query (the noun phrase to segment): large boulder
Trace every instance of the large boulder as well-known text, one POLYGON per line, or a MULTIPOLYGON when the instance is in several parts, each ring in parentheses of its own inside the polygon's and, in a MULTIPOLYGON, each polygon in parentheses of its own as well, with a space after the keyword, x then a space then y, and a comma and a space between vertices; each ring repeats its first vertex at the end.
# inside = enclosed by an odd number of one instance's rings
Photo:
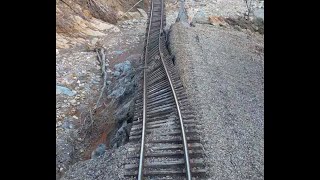
POLYGON ((148 17, 147 13, 142 9, 138 8, 137 9, 142 16, 144 18, 148 18, 148 17))
POLYGON ((126 60, 125 62, 117 64, 113 67, 116 69, 114 70, 119 72, 123 75, 124 74, 130 74, 132 69, 132 66, 130 61, 126 60))
POLYGON ((108 91, 110 91, 108 96, 109 98, 113 98, 118 100, 120 105, 126 99, 130 96, 131 97, 136 86, 136 81, 134 77, 133 69, 130 61, 126 61, 122 63, 120 63, 115 65, 115 71, 113 72, 113 76, 116 76, 114 77, 119 78, 115 84, 115 86, 108 91))
POLYGON ((112 147, 118 147, 125 144, 129 139, 129 133, 132 126, 132 123, 128 123, 125 121, 122 125, 117 131, 112 139, 111 139, 110 143, 112 147))
POLYGON ((129 122, 127 121, 131 122, 133 118, 134 112, 134 102, 132 98, 131 101, 130 101, 122 106, 121 108, 120 106, 116 112, 115 117, 116 121, 118 124, 122 124, 124 122, 129 122))

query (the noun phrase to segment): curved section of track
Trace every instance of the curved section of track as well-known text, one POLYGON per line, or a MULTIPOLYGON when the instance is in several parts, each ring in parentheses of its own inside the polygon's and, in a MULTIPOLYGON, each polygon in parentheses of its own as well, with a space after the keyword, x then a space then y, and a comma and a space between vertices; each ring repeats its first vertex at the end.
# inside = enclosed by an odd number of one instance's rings
POLYGON ((130 134, 130 142, 131 146, 128 153, 128 161, 125 166, 126 172, 125 176, 129 178, 139 179, 191 179, 195 177, 203 177, 205 173, 202 155, 202 147, 197 132, 197 128, 194 115, 193 110, 188 101, 186 93, 175 68, 172 62, 172 59, 165 45, 165 37, 163 33, 163 28, 165 25, 164 0, 153 0, 151 4, 147 29, 144 53, 144 60, 145 66, 143 82, 143 87, 136 102, 136 109, 132 128, 130 134))

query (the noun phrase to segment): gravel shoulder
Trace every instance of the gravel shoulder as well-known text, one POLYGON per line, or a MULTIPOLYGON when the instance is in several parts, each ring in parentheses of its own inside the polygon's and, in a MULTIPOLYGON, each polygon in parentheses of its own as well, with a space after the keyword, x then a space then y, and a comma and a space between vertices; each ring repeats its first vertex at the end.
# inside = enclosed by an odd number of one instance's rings
POLYGON ((198 24, 194 27, 187 27, 180 23, 173 25, 170 34, 170 45, 183 82, 186 87, 190 100, 197 112, 197 117, 200 124, 199 126, 206 157, 209 178, 222 180, 227 179, 239 180, 248 179, 264 179, 264 63, 264 56, 262 51, 264 47, 264 40, 263 35, 223 28, 205 24, 198 24))
POLYGON ((96 180, 119 179, 124 179, 124 165, 126 158, 127 149, 127 145, 125 145, 118 148, 114 149, 107 150, 104 154, 104 155, 97 158, 79 162, 72 166, 69 169, 61 180, 96 180))

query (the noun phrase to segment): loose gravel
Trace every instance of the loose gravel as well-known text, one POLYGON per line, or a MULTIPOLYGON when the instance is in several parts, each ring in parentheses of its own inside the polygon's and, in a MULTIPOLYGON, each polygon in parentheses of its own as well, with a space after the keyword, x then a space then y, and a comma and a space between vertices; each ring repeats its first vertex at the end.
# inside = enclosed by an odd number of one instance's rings
POLYGON ((222 180, 227 179, 239 180, 248 179, 264 179, 264 93, 264 60, 263 53, 257 49, 263 49, 263 36, 256 34, 249 34, 244 32, 227 29, 210 25, 196 24, 196 27, 187 27, 180 23, 174 25, 170 37, 170 45, 175 56, 175 60, 179 70, 191 102, 196 110, 202 142, 204 146, 209 178, 216 179, 222 180))

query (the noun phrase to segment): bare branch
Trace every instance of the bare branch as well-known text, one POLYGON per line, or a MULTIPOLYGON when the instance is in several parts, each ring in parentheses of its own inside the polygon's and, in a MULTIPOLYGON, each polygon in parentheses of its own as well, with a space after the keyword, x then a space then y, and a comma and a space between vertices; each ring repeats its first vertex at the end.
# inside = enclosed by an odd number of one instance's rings
POLYGON ((103 80, 103 86, 101 90, 100 95, 98 99, 94 108, 95 110, 98 107, 100 100, 105 90, 107 78, 106 68, 105 59, 105 55, 104 48, 98 48, 96 51, 98 55, 98 58, 101 64, 100 63, 102 72, 103 80))
POLYGON ((125 12, 122 16, 126 14, 127 13, 139 3, 143 0, 141 0, 139 1, 130 8, 130 9, 125 12))

